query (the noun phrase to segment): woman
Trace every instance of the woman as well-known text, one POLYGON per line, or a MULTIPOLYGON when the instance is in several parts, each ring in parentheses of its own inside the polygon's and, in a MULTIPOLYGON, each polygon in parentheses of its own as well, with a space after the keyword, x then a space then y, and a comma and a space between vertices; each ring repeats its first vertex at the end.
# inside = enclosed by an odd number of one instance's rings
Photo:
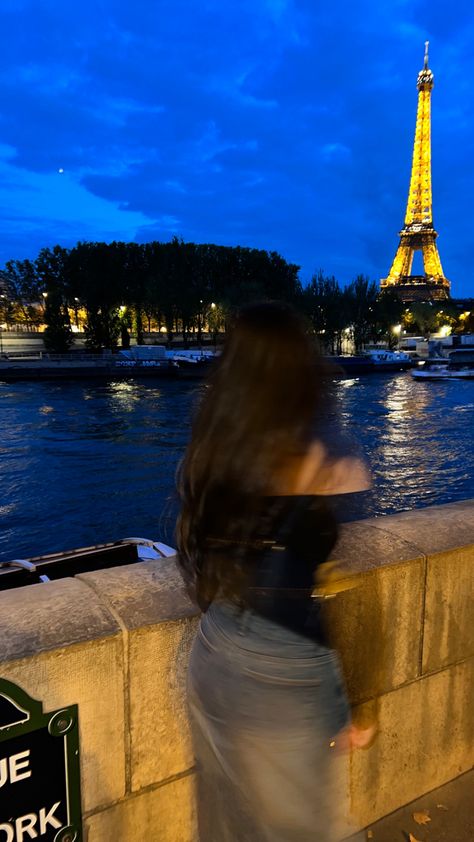
POLYGON ((305 325, 293 309, 278 303, 265 303, 244 308, 237 317, 198 412, 178 478, 182 505, 177 530, 179 561, 186 583, 204 612, 192 651, 189 669, 189 704, 194 745, 198 766, 198 801, 200 842, 331 842, 335 837, 331 792, 333 759, 339 744, 363 744, 368 736, 349 725, 349 712, 337 655, 329 648, 319 613, 320 600, 313 598, 315 581, 337 538, 337 525, 328 505, 328 496, 367 489, 368 475, 362 463, 353 457, 331 458, 325 445, 315 434, 324 381, 305 325))

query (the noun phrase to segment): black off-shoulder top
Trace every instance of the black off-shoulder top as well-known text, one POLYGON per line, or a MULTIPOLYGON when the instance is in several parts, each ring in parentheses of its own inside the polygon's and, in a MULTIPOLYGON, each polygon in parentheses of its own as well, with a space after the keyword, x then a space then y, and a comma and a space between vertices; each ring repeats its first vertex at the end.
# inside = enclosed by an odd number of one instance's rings
POLYGON ((264 617, 302 635, 307 636, 325 645, 326 641, 321 615, 321 602, 312 597, 318 567, 327 561, 338 537, 338 525, 327 497, 319 496, 291 496, 266 497, 262 502, 257 533, 244 549, 236 542, 221 540, 215 546, 223 562, 232 563, 238 555, 239 563, 243 570, 241 589, 235 598, 242 609, 249 608, 264 617))

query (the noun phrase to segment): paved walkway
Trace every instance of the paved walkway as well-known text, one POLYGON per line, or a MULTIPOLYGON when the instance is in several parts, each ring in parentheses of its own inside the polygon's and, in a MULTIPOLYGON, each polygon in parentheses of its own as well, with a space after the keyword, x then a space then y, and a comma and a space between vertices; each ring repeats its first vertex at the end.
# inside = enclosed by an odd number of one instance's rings
POLYGON ((474 842, 474 769, 453 781, 404 807, 371 826, 369 833, 365 832, 366 838, 375 842, 421 842, 474 842), (431 819, 424 824, 418 824, 413 817, 413 813, 419 813, 421 819, 425 814, 431 819))

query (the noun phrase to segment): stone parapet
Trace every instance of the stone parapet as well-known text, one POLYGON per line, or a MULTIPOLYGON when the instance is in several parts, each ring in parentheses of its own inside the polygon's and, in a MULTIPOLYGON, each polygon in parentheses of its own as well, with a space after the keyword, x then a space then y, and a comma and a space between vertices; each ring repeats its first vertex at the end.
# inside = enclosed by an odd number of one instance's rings
MULTIPOLYGON (((195 842, 194 765, 186 718, 185 681, 187 660, 198 617, 183 588, 172 558, 142 562, 0 593, 0 675, 18 684, 31 696, 42 701, 46 711, 77 703, 79 707, 84 825, 87 842, 142 842, 147 838, 162 842, 195 842)), ((357 586, 327 602, 327 620, 341 654, 356 716, 370 705, 378 709, 379 735, 370 750, 354 753, 348 762, 349 789, 355 822, 361 828, 474 766, 474 623, 474 500, 357 522, 344 526, 333 558, 349 571, 357 586)))

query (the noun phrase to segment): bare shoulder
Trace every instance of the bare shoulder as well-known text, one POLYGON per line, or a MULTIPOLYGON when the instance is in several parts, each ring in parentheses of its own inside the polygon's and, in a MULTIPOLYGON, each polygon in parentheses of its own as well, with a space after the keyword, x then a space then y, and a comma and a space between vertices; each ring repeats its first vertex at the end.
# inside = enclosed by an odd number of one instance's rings
POLYGON ((358 457, 353 456, 335 457, 330 457, 323 443, 315 440, 310 446, 301 460, 299 469, 295 474, 294 494, 333 495, 358 492, 370 488, 371 482, 370 474, 367 465, 358 457))

